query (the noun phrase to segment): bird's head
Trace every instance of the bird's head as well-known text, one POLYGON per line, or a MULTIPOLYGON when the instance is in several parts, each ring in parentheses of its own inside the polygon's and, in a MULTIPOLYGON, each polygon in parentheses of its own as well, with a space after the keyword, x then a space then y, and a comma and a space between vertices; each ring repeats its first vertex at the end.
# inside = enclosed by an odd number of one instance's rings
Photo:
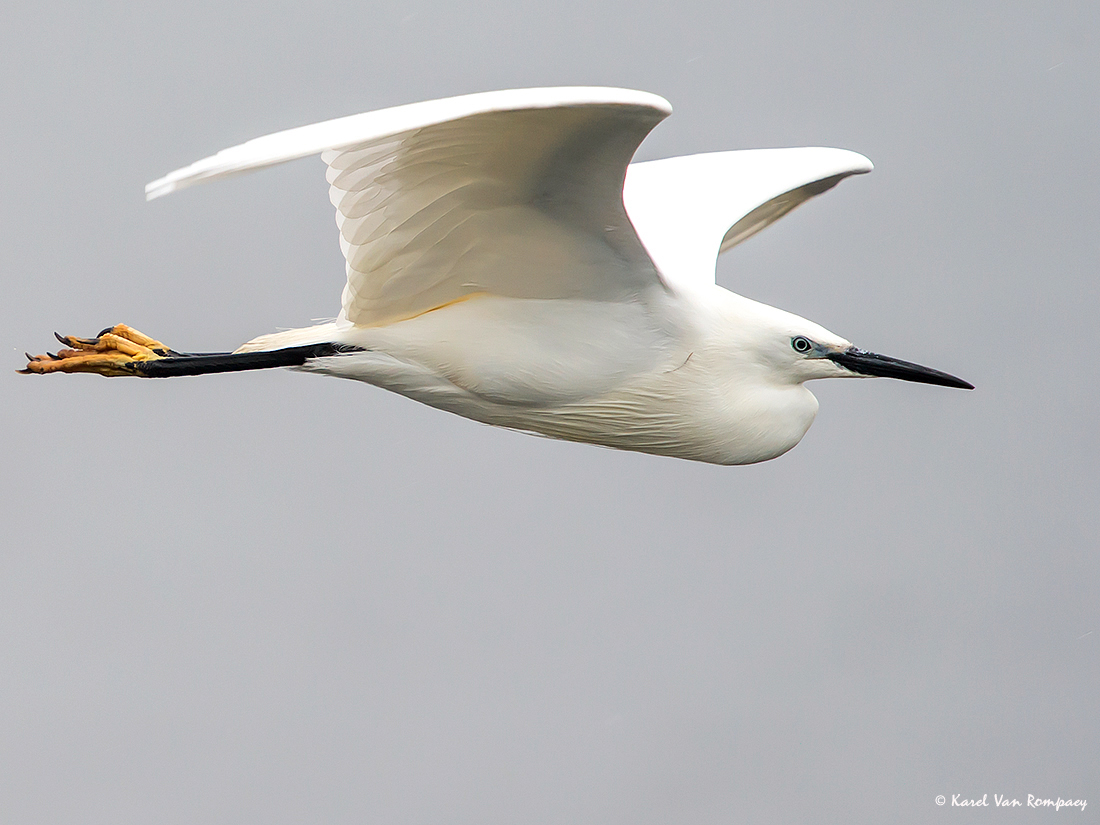
POLYGON ((754 332, 756 356, 770 372, 784 383, 800 384, 808 380, 821 378, 878 376, 963 389, 973 389, 973 385, 950 374, 910 362, 859 349, 845 339, 806 319, 774 308, 757 305, 754 332))

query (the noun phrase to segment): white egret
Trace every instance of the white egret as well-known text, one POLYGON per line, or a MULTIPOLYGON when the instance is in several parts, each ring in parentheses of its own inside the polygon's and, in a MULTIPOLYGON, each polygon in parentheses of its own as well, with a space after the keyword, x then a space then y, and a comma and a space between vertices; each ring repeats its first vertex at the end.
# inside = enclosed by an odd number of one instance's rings
POLYGON ((871 162, 855 152, 822 148, 731 151, 630 164, 643 137, 672 111, 666 100, 652 94, 608 88, 554 88, 494 92, 419 103, 324 122, 262 137, 218 153, 148 184, 149 200, 200 183, 319 153, 324 160, 348 275, 338 318, 326 324, 259 336, 232 353, 183 354, 121 324, 92 339, 57 336, 69 349, 30 358, 24 373, 75 372, 154 377, 282 367, 360 380, 477 421, 564 439, 721 464, 744 464, 775 458, 798 443, 814 419, 819 404, 803 384, 810 379, 877 375, 960 388, 972 385, 939 371, 861 350, 815 323, 730 292, 714 283, 716 257, 847 176, 871 171, 871 162))

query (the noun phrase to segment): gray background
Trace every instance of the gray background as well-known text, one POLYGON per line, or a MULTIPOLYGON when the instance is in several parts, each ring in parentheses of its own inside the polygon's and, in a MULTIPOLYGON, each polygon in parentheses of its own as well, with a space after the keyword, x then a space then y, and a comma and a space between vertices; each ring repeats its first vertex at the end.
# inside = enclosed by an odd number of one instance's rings
POLYGON ((1085 822, 1100 811, 1097 364, 1100 18, 1097 3, 848 4, 483 3, 475 6, 414 0, 398 5, 331 3, 17 4, 0 26, 0 265, 7 368, 0 373, 3 548, 0 554, 0 820, 13 823, 536 823, 1049 822, 1053 811, 993 814, 935 805, 936 794, 1086 797, 1089 810, 1058 815, 1085 822), (395 104, 481 90, 555 84, 623 85, 664 94, 677 110, 641 148, 639 159, 731 148, 826 144, 865 152, 878 166, 778 223, 722 260, 721 283, 819 322, 865 347, 956 373, 978 385, 973 394, 883 380, 815 383, 822 412, 801 446, 764 466, 719 468, 531 438, 471 423, 362 385, 277 371, 161 382, 15 376, 22 351, 52 348, 51 330, 85 335, 122 320, 183 349, 229 349, 253 335, 335 314, 344 271, 318 159, 144 203, 145 182, 228 145, 281 128, 395 104))

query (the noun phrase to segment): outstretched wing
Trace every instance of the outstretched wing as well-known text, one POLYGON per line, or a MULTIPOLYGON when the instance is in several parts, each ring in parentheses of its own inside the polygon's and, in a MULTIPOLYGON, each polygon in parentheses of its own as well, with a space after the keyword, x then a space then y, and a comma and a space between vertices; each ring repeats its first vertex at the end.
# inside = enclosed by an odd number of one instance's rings
POLYGON ((624 201, 629 215, 644 246, 664 278, 674 284, 713 283, 717 257, 817 194, 824 192, 849 175, 870 172, 873 167, 868 159, 852 151, 823 148, 795 148, 717 152, 632 164, 625 180, 624 201))
POLYGON ((656 282, 658 277, 623 208, 622 192, 627 165, 642 140, 672 109, 662 98, 642 92, 599 88, 559 88, 493 92, 414 104, 334 120, 266 136, 223 151, 152 183, 145 189, 149 200, 202 181, 225 177, 322 152, 349 276, 343 297, 343 315, 355 324, 371 325, 411 317, 478 292, 527 298, 625 298, 656 282))

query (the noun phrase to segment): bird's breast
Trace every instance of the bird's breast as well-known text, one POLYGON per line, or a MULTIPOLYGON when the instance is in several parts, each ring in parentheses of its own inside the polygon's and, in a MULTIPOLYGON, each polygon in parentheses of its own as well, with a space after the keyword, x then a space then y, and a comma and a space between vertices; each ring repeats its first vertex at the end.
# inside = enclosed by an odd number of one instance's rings
POLYGON ((812 424, 818 407, 815 397, 802 386, 751 386, 739 381, 732 384, 713 381, 711 376, 692 376, 687 370, 690 359, 682 368, 661 374, 650 374, 610 392, 563 405, 511 411, 489 422, 532 431, 558 438, 605 445, 611 447, 725 465, 757 463, 780 456, 798 443, 812 424))

